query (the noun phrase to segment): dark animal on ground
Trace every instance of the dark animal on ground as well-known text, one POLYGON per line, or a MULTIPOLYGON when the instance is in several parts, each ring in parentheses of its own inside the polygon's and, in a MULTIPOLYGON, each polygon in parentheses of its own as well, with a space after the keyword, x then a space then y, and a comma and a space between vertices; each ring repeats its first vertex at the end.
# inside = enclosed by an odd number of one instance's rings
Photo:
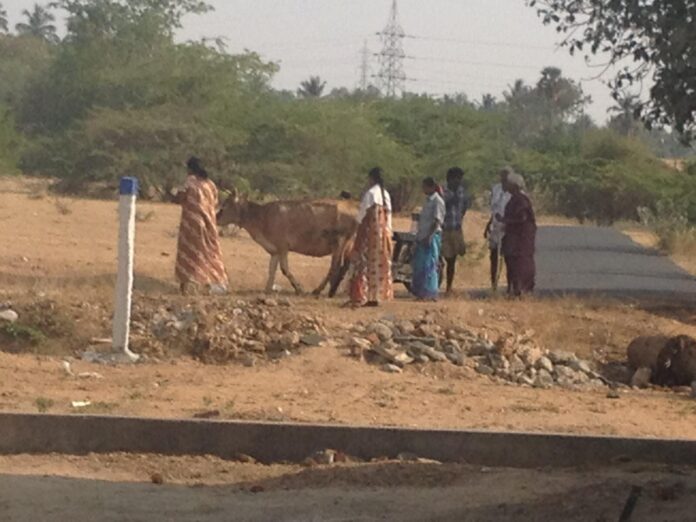
POLYGON ((641 336, 633 340, 627 348, 627 354, 628 366, 634 371, 639 369, 645 367, 655 370, 659 354, 666 345, 670 338, 664 335, 657 335, 653 336, 641 336))
POLYGON ((662 386, 689 386, 692 382, 696 381, 696 339, 691 337, 682 335, 670 339, 660 353, 657 362, 657 366, 653 374, 653 383, 662 386))

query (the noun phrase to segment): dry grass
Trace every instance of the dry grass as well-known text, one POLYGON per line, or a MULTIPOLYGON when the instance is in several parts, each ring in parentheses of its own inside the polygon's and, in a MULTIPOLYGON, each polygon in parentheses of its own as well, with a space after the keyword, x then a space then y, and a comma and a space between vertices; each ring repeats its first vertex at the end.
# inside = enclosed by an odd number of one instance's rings
POLYGON ((140 211, 140 210, 136 212, 136 217, 135 215, 136 222, 141 223, 145 223, 150 221, 153 220, 156 214, 155 211, 151 210, 147 211, 140 211))
POLYGON ((663 241, 650 229, 634 224, 624 224, 619 228, 626 234, 636 243, 647 248, 659 250, 670 256, 675 263, 691 274, 696 275, 696 230, 692 229, 676 233, 670 238, 667 245, 662 245, 663 241))
POLYGON ((55 198, 53 201, 55 207, 60 215, 67 216, 73 213, 72 206, 66 199, 55 198))

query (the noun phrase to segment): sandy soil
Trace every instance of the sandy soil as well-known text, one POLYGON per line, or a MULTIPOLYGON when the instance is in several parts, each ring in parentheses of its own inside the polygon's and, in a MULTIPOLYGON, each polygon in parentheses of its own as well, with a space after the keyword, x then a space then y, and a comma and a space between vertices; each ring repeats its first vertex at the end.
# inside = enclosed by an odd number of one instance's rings
POLYGON ((24 456, 0 457, 0 518, 11 521, 106 520, 160 521, 177 520, 219 521, 225 520, 252 521, 362 520, 521 521, 553 520, 576 521, 606 521, 618 519, 633 488, 640 487, 641 491, 631 521, 691 521, 696 498, 696 470, 688 469, 635 466, 590 470, 525 470, 477 468, 463 465, 415 464, 392 462, 307 468, 296 466, 264 466, 226 462, 211 457, 189 458, 171 458, 153 455, 112 455, 77 457, 56 456, 38 457, 24 456), (152 485, 153 476, 164 484, 152 485))
MULTIPOLYGON (((94 320, 94 308, 111 309, 116 238, 116 203, 53 198, 21 179, 0 181, 0 300, 24 302, 51 297, 61 306, 72 333, 47 341, 29 353, 14 355, 0 352, 0 410, 17 412, 28 411, 70 412, 70 401, 90 400, 93 405, 80 412, 175 417, 216 409, 223 418, 340 422, 344 423, 550 431, 696 438, 696 405, 684 395, 652 391, 624 393, 619 401, 608 399, 603 392, 546 391, 499 385, 463 369, 445 365, 430 365, 423 369, 410 368, 402 375, 388 375, 375 368, 346 357, 345 350, 327 345, 277 363, 265 363, 253 368, 206 366, 185 357, 128 368, 95 367, 84 363, 74 363, 74 371, 98 371, 104 380, 70 378, 61 367, 62 357, 85 348, 89 337, 110 335, 108 322, 94 320)), ((416 304, 403 295, 378 312, 412 319, 433 308, 444 320, 501 332, 520 332, 532 329, 538 341, 546 347, 566 349, 600 362, 623 359, 627 343, 636 335, 659 332, 696 334, 696 309, 678 308, 662 303, 623 303, 570 299, 509 303, 497 300, 472 301, 462 292, 436 305, 416 304)), ((172 279, 179 209, 168 204, 141 204, 137 238, 137 286, 141 295, 174 295, 176 288, 172 279)), ((253 297, 265 284, 268 256, 244 234, 222 241, 235 293, 253 297)), ((481 236, 486 219, 475 213, 468 217, 466 234, 473 244, 460 272, 458 288, 485 286, 486 273, 481 236)), ((374 318, 374 311, 353 312, 340 308, 341 302, 292 297, 293 308, 318 315, 335 324, 374 318)), ((307 287, 320 280, 328 261, 293 256, 290 265, 307 287)), ((398 228, 408 228, 407 220, 397 220, 398 228)))

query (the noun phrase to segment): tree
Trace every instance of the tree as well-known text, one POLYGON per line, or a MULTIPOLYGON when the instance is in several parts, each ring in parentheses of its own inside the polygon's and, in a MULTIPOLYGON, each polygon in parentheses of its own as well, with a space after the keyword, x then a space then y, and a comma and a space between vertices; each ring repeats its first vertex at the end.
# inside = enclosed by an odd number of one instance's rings
POLYGON ((2 4, 0 4, 0 33, 4 33, 8 31, 8 22, 7 13, 2 4))
POLYGON ((68 36, 74 38, 78 37, 88 38, 92 36, 102 36, 112 35, 118 28, 128 24, 137 24, 147 17, 150 26, 149 30, 161 35, 172 37, 175 30, 181 28, 183 17, 189 14, 203 14, 214 9, 207 2, 200 0, 56 0, 50 5, 68 12, 68 36))
POLYGON ((57 43, 59 40, 56 30, 56 26, 52 23, 55 21, 55 16, 43 6, 35 4, 32 11, 24 9, 22 13, 27 19, 27 23, 19 23, 14 27, 19 35, 31 36, 50 43, 57 43))
POLYGON ((519 145, 538 147, 547 149, 561 137, 564 131, 569 129, 568 124, 572 123, 582 116, 583 109, 590 99, 584 95, 580 86, 574 81, 564 77, 560 69, 553 67, 546 67, 541 72, 540 78, 535 86, 526 85, 522 80, 518 80, 504 94, 509 120, 509 129, 512 133, 514 141, 519 145))
POLYGON ((585 53, 586 59, 598 54, 608 54, 607 71, 612 65, 619 70, 609 84, 613 95, 618 101, 626 87, 646 83, 651 84, 649 100, 638 103, 637 110, 647 125, 671 125, 688 140, 696 138, 696 22, 696 0, 667 1, 639 0, 528 0, 529 6, 535 6, 544 23, 556 25, 558 31, 567 35, 562 43, 572 54, 585 53))
POLYGON ((580 86, 572 80, 563 77, 561 69, 554 67, 546 67, 541 72, 541 77, 537 83, 536 90, 539 95, 546 99, 557 116, 564 118, 576 114, 580 110, 590 101, 589 98, 585 97, 580 86))
POLYGON ((320 76, 311 76, 308 80, 302 81, 298 90, 298 95, 303 98, 317 98, 321 97, 326 86, 326 82, 321 80, 320 76))
POLYGON ((485 93, 482 97, 480 104, 480 108, 485 111, 490 111, 495 109, 497 104, 496 98, 489 93, 485 93))
POLYGON ((607 109, 612 115, 609 121, 608 127, 625 136, 634 135, 638 129, 639 125, 638 116, 640 112, 639 97, 628 93, 624 93, 616 99, 617 104, 607 109))

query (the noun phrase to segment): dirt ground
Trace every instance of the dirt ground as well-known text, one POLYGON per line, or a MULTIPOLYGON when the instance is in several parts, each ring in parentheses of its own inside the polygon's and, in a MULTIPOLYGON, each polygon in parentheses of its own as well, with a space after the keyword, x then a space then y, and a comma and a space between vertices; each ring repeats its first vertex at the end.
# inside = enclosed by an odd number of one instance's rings
POLYGON ((37 457, 25 455, 0 458, 0 519, 18 522, 40 520, 164 521, 175 520, 219 521, 299 521, 388 520, 411 521, 527 521, 550 520, 579 521, 617 521, 634 488, 640 488, 631 521, 693 521, 693 507, 696 500, 696 469, 625 465, 602 469, 544 470, 493 469, 454 464, 383 462, 306 468, 288 465, 263 466, 228 462, 211 457, 175 458, 150 455, 106 455, 37 457))
MULTIPOLYGON (((41 186, 21 179, 0 179, 0 300, 27 306, 48 300, 56 304, 56 324, 46 325, 47 338, 22 354, 0 353, 0 410, 14 412, 75 412, 70 402, 89 400, 93 405, 78 412, 186 418, 202 411, 219 410, 221 418, 287 420, 293 421, 543 431, 682 438, 696 438, 696 403, 686 395, 660 391, 624 391, 619 400, 609 399, 604 391, 583 392, 535 389, 500 385, 467 369, 434 364, 392 375, 349 357, 335 346, 318 347, 281 361, 263 363, 253 367, 204 365, 184 355, 132 367, 104 367, 74 361, 74 372, 99 372, 104 379, 82 379, 68 376, 61 366, 64 357, 84 350, 92 337, 108 337, 115 267, 117 213, 116 202, 59 199, 45 193, 41 186)), ((696 308, 675 307, 667 303, 626 303, 579 299, 535 300, 511 303, 499 299, 470 300, 463 290, 435 305, 414 303, 402 290, 398 299, 376 313, 412 319, 431 309, 448 321, 486 330, 515 333, 531 330, 544 347, 567 350, 602 363, 624 359, 626 344, 638 334, 696 334, 696 308)), ((176 295, 173 273, 179 210, 170 204, 140 204, 137 229, 136 284, 139 298, 176 295)), ((244 234, 223 238, 223 248, 235 295, 253 299, 265 285, 268 256, 244 234)), ((460 269, 458 288, 485 287, 486 273, 482 235, 485 218, 476 212, 468 216, 466 236, 473 243, 460 269)), ((341 308, 341 300, 296 298, 288 293, 289 284, 279 280, 295 311, 319 315, 329 326, 374 318, 375 311, 352 311, 341 308)), ((290 266, 307 287, 318 281, 328 266, 327 261, 292 256, 290 266)), ((408 220, 396 220, 397 228, 408 228, 408 220)))

